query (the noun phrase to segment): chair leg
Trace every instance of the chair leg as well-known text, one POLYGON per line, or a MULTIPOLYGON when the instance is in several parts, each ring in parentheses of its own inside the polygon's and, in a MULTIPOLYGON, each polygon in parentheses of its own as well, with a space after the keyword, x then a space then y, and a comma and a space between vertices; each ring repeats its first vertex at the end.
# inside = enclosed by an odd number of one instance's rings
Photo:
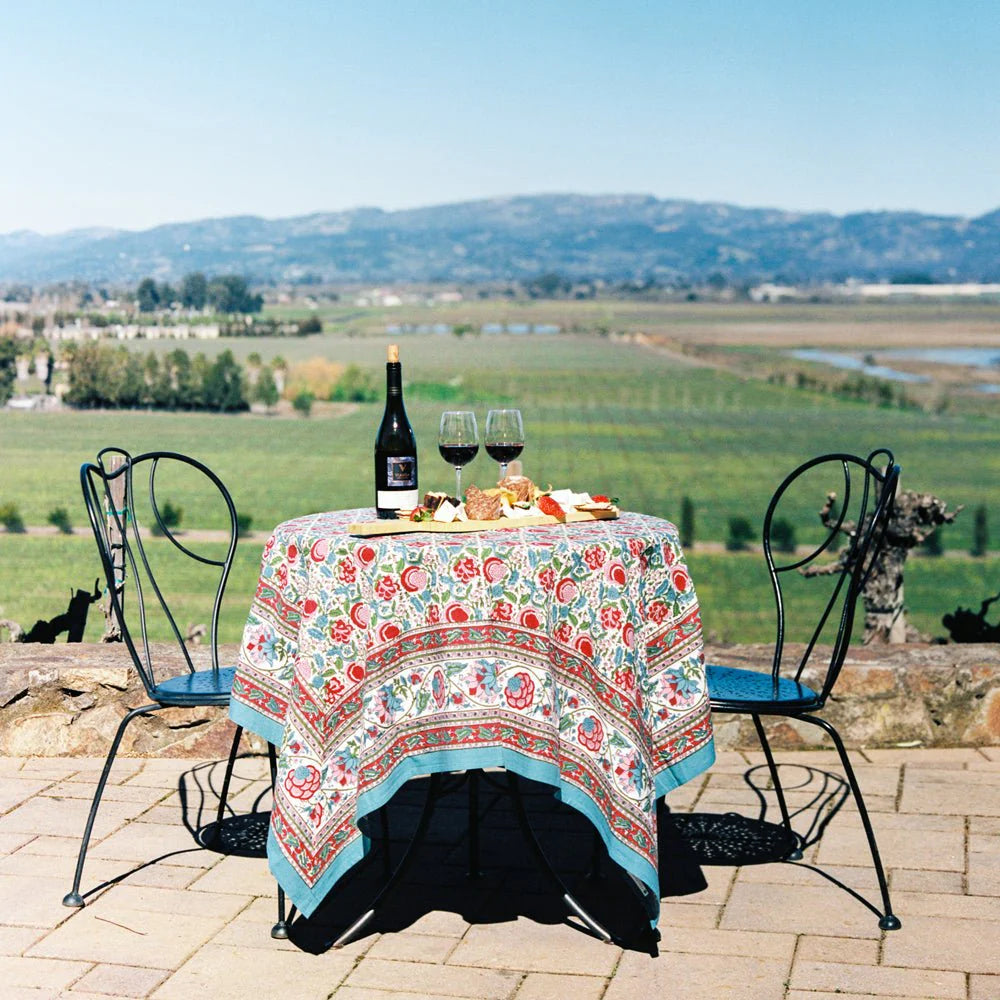
POLYGON ((883 912, 879 920, 879 927, 883 930, 898 930, 901 926, 901 922, 897 916, 893 914, 888 886, 875 836, 859 785, 842 741, 835 727, 824 719, 812 716, 803 715, 798 718, 816 725, 825 731, 831 738, 835 745, 858 808, 869 845, 880 889, 883 906, 883 912))
POLYGON ((774 759, 762 724, 759 715, 751 714, 759 740, 763 750, 777 798, 782 818, 782 822, 788 836, 793 845, 793 849, 786 856, 786 860, 801 860, 803 856, 799 843, 799 839, 791 827, 790 817, 774 759))
POLYGON ((83 907, 86 903, 79 891, 82 873, 96 815, 112 766, 126 728, 133 718, 159 710, 162 706, 155 703, 131 710, 121 721, 113 741, 95 792, 86 824, 80 848, 71 891, 63 899, 63 905, 73 908, 83 907))
POLYGON ((243 726, 237 726, 235 732, 224 777, 216 818, 211 835, 204 843, 208 844, 212 843, 219 837, 223 820, 236 757, 243 730, 243 726))

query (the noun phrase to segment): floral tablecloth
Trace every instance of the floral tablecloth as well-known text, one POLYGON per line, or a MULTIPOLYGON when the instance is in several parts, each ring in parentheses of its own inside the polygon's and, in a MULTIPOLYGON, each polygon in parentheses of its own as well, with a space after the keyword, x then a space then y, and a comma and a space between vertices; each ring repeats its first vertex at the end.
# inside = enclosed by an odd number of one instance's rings
POLYGON ((268 848, 271 871, 306 916, 369 847, 358 820, 383 805, 409 777, 433 772, 500 765, 553 787, 562 800, 584 813, 598 829, 612 858, 659 896, 655 799, 705 770, 714 759, 698 603, 673 524, 653 517, 624 512, 619 519, 472 533, 418 533, 360 539, 346 533, 350 522, 374 519, 371 509, 310 515, 280 524, 264 546, 260 578, 244 634, 231 702, 230 717, 279 747, 278 775, 268 848))

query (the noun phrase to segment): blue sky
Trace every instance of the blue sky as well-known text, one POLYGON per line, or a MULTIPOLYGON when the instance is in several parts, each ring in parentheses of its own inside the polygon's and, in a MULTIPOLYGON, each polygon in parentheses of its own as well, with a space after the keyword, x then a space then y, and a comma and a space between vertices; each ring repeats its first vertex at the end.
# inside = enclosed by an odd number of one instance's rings
POLYGON ((995 3, 976 0, 756 0, 598 0, 426 0, 422 2, 273 0, 45 2, 0 4, 0 94, 5 95, 0 138, 0 233, 25 228, 50 233, 93 224, 139 229, 166 222, 236 214, 282 216, 371 205, 391 209, 511 194, 548 192, 631 193, 803 210, 909 209, 972 216, 1000 207, 1000 15, 995 3))

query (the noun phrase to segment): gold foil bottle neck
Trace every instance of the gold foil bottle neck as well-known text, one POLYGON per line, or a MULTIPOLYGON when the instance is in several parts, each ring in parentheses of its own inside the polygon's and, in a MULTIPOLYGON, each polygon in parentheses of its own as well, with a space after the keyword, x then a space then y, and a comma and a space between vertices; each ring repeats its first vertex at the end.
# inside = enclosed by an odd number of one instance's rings
POLYGON ((398 363, 399 359, 399 350, 398 345, 393 344, 388 346, 387 353, 387 360, 391 363, 398 363))

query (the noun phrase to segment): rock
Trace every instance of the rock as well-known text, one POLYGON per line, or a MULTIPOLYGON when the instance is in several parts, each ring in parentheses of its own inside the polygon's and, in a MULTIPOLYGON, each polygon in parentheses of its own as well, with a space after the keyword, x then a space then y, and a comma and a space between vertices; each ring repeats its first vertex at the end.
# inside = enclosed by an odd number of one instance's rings
POLYGON ((35 691, 53 686, 58 681, 59 673, 58 668, 53 666, 46 667, 37 667, 29 670, 27 678, 29 691, 35 691))
POLYGON ((72 741, 69 734, 73 717, 71 713, 61 712, 25 716, 14 721, 13 725, 4 728, 1 746, 4 755, 28 757, 35 756, 70 756, 72 741))
POLYGON ((5 669, 0 671, 0 708, 3 708, 24 695, 28 692, 28 671, 23 669, 5 669))
POLYGON ((82 692, 92 692, 102 686, 124 691, 129 687, 130 668, 126 665, 120 666, 96 666, 63 668, 58 671, 58 679, 61 686, 67 690, 82 692))
MULTIPOLYGON (((848 746, 890 746, 908 742, 946 746, 1000 746, 1000 645, 919 645, 854 647, 822 715, 837 727, 848 746)), ((34 645, 0 644, 0 753, 27 756, 104 756, 126 711, 148 700, 122 645, 78 644, 34 645)), ((135 719, 127 728, 121 751, 124 755, 226 758, 234 732, 224 707, 168 709, 135 719)), ((768 672, 772 653, 770 645, 711 645, 706 651, 706 661, 768 672)), ((831 743, 819 727, 791 720, 765 720, 775 747, 827 747, 831 743)), ((717 748, 759 749, 751 718, 719 713, 714 718, 717 748)), ((154 647, 156 662, 178 672, 187 668, 176 646, 154 647)), ((821 685, 827 650, 816 650, 817 664, 806 670, 803 680, 815 689, 821 685)), ((264 741, 247 733, 240 748, 263 752, 264 741)), ((220 664, 236 661, 237 646, 220 648, 220 664)), ((208 667, 208 650, 198 650, 198 668, 208 667)), ((795 662, 803 647, 789 646, 787 662, 795 662)))
POLYGON ((82 712, 93 707, 98 702, 93 694, 84 692, 72 697, 67 697, 65 700, 67 707, 78 712, 82 712))

